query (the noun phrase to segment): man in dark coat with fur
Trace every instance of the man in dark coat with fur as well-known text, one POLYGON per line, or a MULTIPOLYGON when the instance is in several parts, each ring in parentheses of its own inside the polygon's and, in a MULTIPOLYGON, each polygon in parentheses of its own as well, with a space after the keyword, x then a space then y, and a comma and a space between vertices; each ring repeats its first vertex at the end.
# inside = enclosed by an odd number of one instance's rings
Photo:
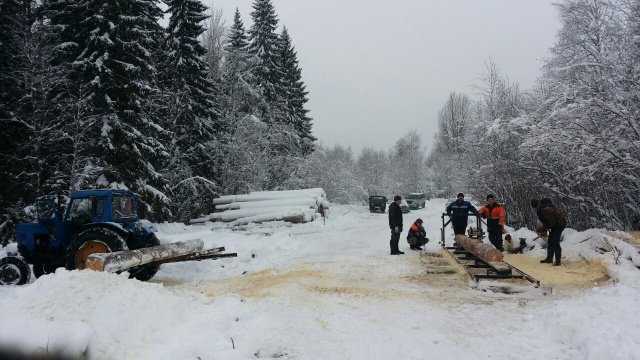
POLYGON ((566 216, 560 209, 553 205, 550 199, 545 198, 541 200, 532 199, 531 204, 543 226, 538 228, 538 233, 542 233, 543 231, 550 230, 548 241, 547 254, 546 258, 540 261, 542 263, 553 263, 554 267, 561 265, 561 254, 562 250, 560 244, 561 235, 566 226, 566 216), (555 262, 552 260, 555 254, 555 262))

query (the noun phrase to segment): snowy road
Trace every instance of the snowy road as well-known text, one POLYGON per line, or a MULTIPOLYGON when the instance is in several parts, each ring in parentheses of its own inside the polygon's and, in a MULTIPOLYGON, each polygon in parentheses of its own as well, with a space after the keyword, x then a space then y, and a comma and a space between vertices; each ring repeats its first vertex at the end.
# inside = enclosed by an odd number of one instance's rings
MULTIPOLYGON (((432 200, 422 209, 406 214, 401 246, 404 256, 390 256, 387 214, 370 214, 365 207, 334 206, 325 225, 321 222, 298 225, 278 224, 253 225, 234 230, 215 224, 192 226, 161 223, 159 237, 163 243, 193 238, 203 239, 208 247, 226 246, 228 252, 238 252, 238 258, 165 265, 151 283, 140 283, 119 275, 59 270, 26 286, 0 288, 1 315, 0 345, 18 344, 21 349, 37 352, 47 349, 73 355, 84 354, 91 359, 243 359, 253 358, 330 359, 640 359, 640 329, 636 320, 640 314, 640 273, 628 260, 611 272, 619 283, 593 288, 567 286, 546 297, 538 290, 513 295, 473 290, 462 271, 434 274, 427 270, 435 264, 454 271, 457 266, 447 256, 431 257, 422 252, 409 250, 404 237, 411 222, 421 216, 430 239, 427 252, 437 252, 444 200, 432 200)), ((585 257, 586 248, 576 245, 575 253, 585 257)))

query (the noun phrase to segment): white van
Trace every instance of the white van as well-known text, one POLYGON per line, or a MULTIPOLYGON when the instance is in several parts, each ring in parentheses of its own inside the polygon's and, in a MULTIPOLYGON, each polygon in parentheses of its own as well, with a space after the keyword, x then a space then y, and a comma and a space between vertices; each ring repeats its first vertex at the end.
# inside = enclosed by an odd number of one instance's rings
POLYGON ((415 209, 424 208, 426 205, 426 195, 423 193, 409 193, 405 198, 410 208, 415 209))

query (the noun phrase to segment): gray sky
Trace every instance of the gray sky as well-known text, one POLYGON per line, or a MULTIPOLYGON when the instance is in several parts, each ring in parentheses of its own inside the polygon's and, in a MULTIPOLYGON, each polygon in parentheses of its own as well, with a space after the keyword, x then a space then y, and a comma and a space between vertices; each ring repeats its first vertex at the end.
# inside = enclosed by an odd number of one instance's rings
MULTIPOLYGON (((357 155, 365 147, 388 150, 401 137, 413 128, 423 135, 424 144, 430 147, 437 125, 437 114, 451 91, 467 93, 475 98, 473 85, 478 85, 480 76, 485 72, 485 61, 492 58, 502 70, 502 74, 519 83, 522 89, 530 89, 540 73, 541 60, 547 56, 560 24, 556 9, 551 5, 553 0, 272 0, 279 20, 279 32, 283 24, 287 27, 298 54, 303 78, 309 92, 307 107, 313 120, 313 134, 327 146, 338 144, 351 147, 357 155)), ((203 1, 213 9, 221 9, 228 25, 232 25, 235 8, 239 8, 246 28, 250 29, 253 0, 219 0, 212 2, 203 1)))

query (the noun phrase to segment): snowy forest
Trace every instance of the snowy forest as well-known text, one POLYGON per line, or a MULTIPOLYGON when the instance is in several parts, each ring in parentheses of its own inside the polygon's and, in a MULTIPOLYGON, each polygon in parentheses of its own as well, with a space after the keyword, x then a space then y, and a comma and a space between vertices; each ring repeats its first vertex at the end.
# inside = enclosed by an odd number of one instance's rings
POLYGON ((0 238, 9 239, 19 222, 33 220, 29 208, 37 196, 57 194, 61 205, 72 190, 98 188, 129 188, 138 195, 141 215, 153 221, 185 221, 211 211, 211 200, 219 195, 322 186, 331 202, 362 203, 372 194, 390 195, 421 191, 432 197, 450 198, 461 191, 481 201, 491 192, 506 208, 509 226, 532 226, 536 221, 528 203, 532 197, 550 197, 568 213, 569 226, 575 229, 598 227, 627 230, 640 228, 640 55, 640 0, 565 0, 556 5, 562 24, 534 89, 524 90, 502 73, 497 62, 485 59, 486 71, 468 94, 453 88, 438 114, 425 114, 425 119, 437 116, 439 129, 433 142, 423 140, 418 128, 402 136, 391 149, 366 148, 358 155, 347 145, 325 146, 312 135, 312 122, 305 107, 308 97, 291 34, 279 20, 271 0, 254 0, 251 25, 245 26, 237 9, 228 26, 221 12, 209 11, 199 0, 163 0, 166 10, 153 0, 118 0, 118 6, 99 0, 0 0, 0 238), (164 15, 170 20, 166 29, 158 22, 164 15))

